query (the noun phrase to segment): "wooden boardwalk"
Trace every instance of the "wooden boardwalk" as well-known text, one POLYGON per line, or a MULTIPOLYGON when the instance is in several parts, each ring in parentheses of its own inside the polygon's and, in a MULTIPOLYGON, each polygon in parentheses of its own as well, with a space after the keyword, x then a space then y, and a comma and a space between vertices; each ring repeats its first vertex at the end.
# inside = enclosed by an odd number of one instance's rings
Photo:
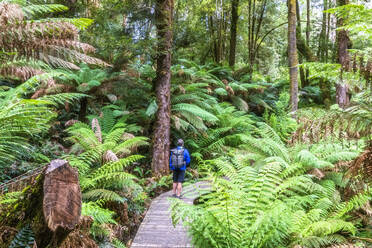
MULTIPOLYGON (((172 223, 169 209, 170 205, 168 198, 172 197, 172 191, 170 191, 162 194, 153 200, 150 207, 147 212, 145 217, 139 228, 131 246, 133 248, 176 248, 180 248, 193 247, 190 242, 191 240, 187 235, 187 230, 179 223, 175 228, 172 223)), ((182 196, 183 194, 182 200, 189 204, 193 204, 194 199, 198 197, 202 193, 208 191, 210 185, 206 182, 200 182, 187 186, 183 189, 182 196)))

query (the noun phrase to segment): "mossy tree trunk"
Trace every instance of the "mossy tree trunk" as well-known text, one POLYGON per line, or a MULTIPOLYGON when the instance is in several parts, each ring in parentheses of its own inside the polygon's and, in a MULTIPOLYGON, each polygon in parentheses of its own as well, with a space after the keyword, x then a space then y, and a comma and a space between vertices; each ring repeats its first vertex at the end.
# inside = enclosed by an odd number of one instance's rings
POLYGON ((232 5, 231 14, 231 18, 230 37, 230 43, 229 62, 229 66, 233 68, 235 64, 236 45, 237 31, 238 14, 239 0, 232 0, 231 5, 232 5))
MULTIPOLYGON (((338 54, 338 62, 341 64, 340 81, 336 86, 336 102, 341 108, 345 108, 349 103, 348 87, 346 83, 343 83, 342 75, 343 71, 349 71, 350 55, 349 57, 348 49, 351 48, 351 42, 348 36, 347 31, 343 29, 339 29, 336 36, 338 48, 337 50, 338 54)), ((339 7, 348 4, 350 0, 337 0, 337 4, 339 7)), ((343 19, 339 17, 337 20, 337 27, 343 27, 344 23, 343 19)))
POLYGON ((319 36, 318 47, 317 57, 319 58, 321 62, 323 62, 327 59, 325 59, 326 51, 326 43, 327 25, 327 13, 323 12, 327 10, 328 4, 328 0, 323 0, 323 7, 322 26, 321 31, 319 36))
POLYGON ((156 0, 156 22, 158 42, 158 51, 156 77, 154 80, 158 109, 156 116, 155 131, 153 141, 153 152, 152 167, 154 175, 163 175, 167 173, 169 169, 168 162, 169 164, 170 134, 170 125, 171 105, 170 101, 171 59, 172 37, 172 26, 173 18, 174 0, 156 0))

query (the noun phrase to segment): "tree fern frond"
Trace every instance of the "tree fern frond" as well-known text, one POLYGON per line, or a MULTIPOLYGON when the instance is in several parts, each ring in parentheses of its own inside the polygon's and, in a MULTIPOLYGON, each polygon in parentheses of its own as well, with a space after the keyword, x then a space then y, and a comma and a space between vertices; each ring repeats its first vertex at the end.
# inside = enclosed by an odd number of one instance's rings
POLYGON ((138 147, 142 146, 146 146, 150 143, 148 143, 148 138, 146 137, 142 137, 138 136, 140 137, 136 137, 126 140, 115 147, 113 151, 117 154, 126 154, 127 150, 132 151, 138 147))
POLYGON ((94 220, 95 221, 101 224, 108 223, 116 224, 116 222, 113 217, 115 213, 114 212, 107 209, 103 208, 96 203, 94 202, 89 202, 87 203, 83 202, 82 205, 82 216, 91 216, 94 220))
POLYGON ((355 195, 355 196, 345 203, 343 203, 338 206, 338 210, 334 214, 335 217, 341 217, 345 215, 347 213, 353 210, 356 210, 360 208, 364 205, 369 201, 371 197, 367 195, 369 194, 367 193, 362 193, 355 195))
POLYGON ((125 131, 125 129, 123 128, 116 128, 106 135, 105 140, 106 141, 114 142, 115 143, 119 143, 120 140, 125 131))
POLYGON ((24 6, 22 7, 22 11, 29 17, 35 17, 39 15, 47 14, 57 12, 62 12, 67 10, 69 9, 65 6, 60 4, 39 4, 41 5, 35 4, 29 4, 31 5, 24 6))
POLYGON ((184 112, 182 111, 188 112, 197 116, 201 118, 206 121, 211 122, 215 122, 219 119, 217 117, 210 113, 206 111, 195 105, 183 103, 178 104, 174 105, 172 111, 184 112))
POLYGON ((124 198, 120 196, 120 195, 113 191, 104 189, 94 189, 92 190, 91 190, 82 194, 83 200, 97 201, 98 200, 110 201, 119 202, 121 203, 124 202, 124 198))
POLYGON ((72 103, 75 101, 79 100, 84 97, 87 97, 87 95, 78 93, 58 93, 60 94, 51 95, 47 95, 39 98, 37 99, 47 101, 49 102, 56 106, 60 106, 65 104, 66 103, 72 103))
POLYGON ((132 155, 125 158, 119 159, 119 161, 116 161, 107 163, 96 170, 92 175, 92 177, 98 177, 107 175, 111 173, 123 171, 124 168, 130 164, 139 160, 143 158, 143 156, 139 155, 132 155))

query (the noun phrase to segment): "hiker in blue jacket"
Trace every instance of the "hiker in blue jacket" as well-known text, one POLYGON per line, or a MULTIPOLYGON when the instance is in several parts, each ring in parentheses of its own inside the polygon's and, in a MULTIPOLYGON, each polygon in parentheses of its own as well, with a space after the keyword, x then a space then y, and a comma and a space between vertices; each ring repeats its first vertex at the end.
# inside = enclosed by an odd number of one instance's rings
POLYGON ((185 173, 187 165, 191 164, 190 163, 190 156, 188 151, 184 146, 184 142, 182 139, 178 139, 177 143, 177 147, 171 150, 170 159, 170 163, 169 161, 170 168, 173 172, 173 196, 176 197, 181 198, 182 187, 182 183, 184 182, 185 173))

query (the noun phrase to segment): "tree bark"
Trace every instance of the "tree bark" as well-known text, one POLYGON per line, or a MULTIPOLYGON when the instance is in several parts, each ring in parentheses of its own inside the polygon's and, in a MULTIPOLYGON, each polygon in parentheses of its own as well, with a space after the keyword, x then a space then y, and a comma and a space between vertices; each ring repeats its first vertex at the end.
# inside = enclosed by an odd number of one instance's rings
MULTIPOLYGON (((331 26, 330 25, 330 15, 332 14, 328 13, 327 16, 327 26, 325 46, 325 62, 328 62, 329 53, 328 49, 329 47, 330 31, 331 26)), ((332 8, 332 4, 331 0, 327 0, 329 1, 328 4, 328 9, 332 8)))
POLYGON ((252 27, 252 0, 248 0, 248 57, 249 69, 249 73, 252 73, 253 69, 253 68, 250 62, 251 60, 251 37, 252 31, 251 33, 252 27))
MULTIPOLYGON (((264 0, 261 4, 260 10, 256 12, 256 7, 258 7, 256 0, 249 0, 248 5, 248 54, 249 72, 251 73, 253 70, 254 64, 256 64, 256 56, 257 58, 259 48, 264 38, 270 33, 278 27, 274 28, 261 37, 259 35, 263 21, 266 10, 267 0, 264 0), (257 26, 256 24, 257 21, 257 26)), ((283 23, 278 26, 284 25, 283 23)))
MULTIPOLYGON (((338 55, 338 61, 341 65, 340 79, 340 83, 336 84, 336 102, 341 108, 345 108, 349 103, 348 88, 346 84, 341 81, 343 81, 342 76, 343 71, 349 71, 349 67, 350 57, 347 49, 351 47, 351 42, 349 38, 346 30, 342 29, 337 31, 337 41, 338 47, 337 51, 338 55)), ((337 5, 342 6, 348 4, 350 0, 337 0, 337 5)), ((337 18, 337 27, 343 26, 343 18, 337 18)))
MULTIPOLYGON (((297 27, 297 31, 295 32, 301 33, 301 18, 299 6, 299 2, 300 1, 296 0, 296 11, 297 27)), ((300 76, 301 88, 306 87, 308 84, 306 78, 305 72, 303 67, 299 67, 300 76)), ((300 54, 299 59, 300 64, 304 63, 303 62, 303 55, 301 56, 300 54)))
POLYGON ((310 0, 306 0, 307 15, 306 28, 306 45, 309 46, 310 36, 310 0))
POLYGON ((214 24, 213 17, 214 16, 210 15, 208 21, 209 19, 209 25, 211 38, 213 43, 213 57, 215 62, 218 63, 218 49, 217 40, 215 34, 214 24))
MULTIPOLYGON (((306 0, 306 7, 307 11, 306 13, 307 17, 306 24, 306 43, 307 47, 309 47, 310 37, 310 33, 311 25, 310 27, 311 22, 310 15, 311 9, 310 0, 306 0)), ((306 69, 305 71, 305 75, 306 83, 308 83, 307 77, 308 79, 309 75, 309 69, 306 69)))
POLYGON ((296 41, 296 0, 288 0, 288 55, 289 67, 289 71, 291 90, 291 108, 292 112, 297 111, 298 107, 298 59, 296 41))
POLYGON ((327 18, 327 14, 323 12, 326 10, 327 10, 328 4, 328 0, 323 0, 323 9, 322 24, 321 33, 320 31, 319 40, 318 51, 317 55, 320 60, 320 61, 324 62, 325 60, 325 56, 326 50, 325 52, 326 40, 326 30, 327 18))
POLYGON ((315 56, 311 49, 306 43, 305 39, 304 39, 298 29, 296 32, 296 44, 299 52, 303 55, 306 60, 310 62, 314 62, 318 61, 318 59, 316 55, 315 56))
POLYGON ((230 43, 229 62, 229 66, 233 68, 235 64, 236 43, 237 31, 238 13, 239 1, 240 0, 232 0, 231 5, 232 3, 231 15, 231 19, 230 38, 230 43))
POLYGON ((80 105, 79 118, 78 116, 79 120, 79 121, 84 122, 86 120, 86 116, 87 112, 88 101, 87 97, 83 97, 81 100, 80 105))
POLYGON ((171 113, 170 111, 171 105, 170 100, 171 60, 172 34, 173 11, 174 7, 174 0, 157 0, 155 14, 157 31, 158 45, 158 51, 156 77, 154 80, 158 109, 156 116, 155 129, 153 141, 153 152, 152 167, 154 175, 164 175, 170 170, 168 165, 169 161, 170 137, 170 117, 171 113))

